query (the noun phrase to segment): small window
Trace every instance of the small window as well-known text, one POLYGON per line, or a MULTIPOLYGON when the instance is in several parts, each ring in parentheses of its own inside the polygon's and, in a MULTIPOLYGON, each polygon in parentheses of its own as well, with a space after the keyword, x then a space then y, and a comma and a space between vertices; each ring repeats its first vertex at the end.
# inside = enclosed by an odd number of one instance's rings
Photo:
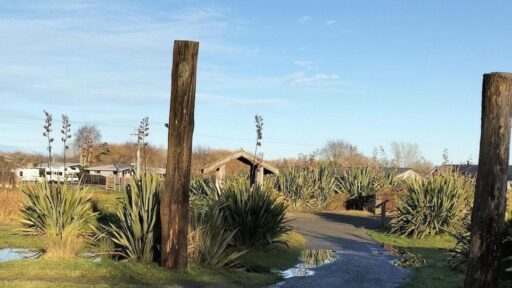
POLYGON ((20 171, 19 174, 20 177, 24 176, 23 175, 23 171, 20 171))
POLYGON ((100 170, 96 170, 96 173, 99 174, 102 172, 100 170))
POLYGON ((46 175, 50 176, 51 174, 51 172, 50 171, 46 171, 46 175))

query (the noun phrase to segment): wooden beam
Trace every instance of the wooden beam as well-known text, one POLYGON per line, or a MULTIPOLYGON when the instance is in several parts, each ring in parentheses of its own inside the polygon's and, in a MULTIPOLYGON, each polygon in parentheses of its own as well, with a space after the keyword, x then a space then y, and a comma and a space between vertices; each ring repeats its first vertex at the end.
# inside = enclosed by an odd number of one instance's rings
MULTIPOLYGON (((213 163, 206 165, 202 170, 203 174, 209 173, 215 171, 220 167, 227 164, 229 161, 237 160, 250 166, 254 166, 254 155, 252 155, 247 152, 243 151, 239 151, 220 159, 213 163)), ((266 172, 271 173, 277 175, 279 174, 279 170, 266 162, 259 163, 264 168, 266 172)))
POLYGON ((484 75, 482 97, 482 116, 479 161, 473 210, 472 211, 470 252, 465 281, 465 288, 488 287, 498 287, 500 272, 500 265, 506 205, 507 176, 510 142, 510 124, 512 93, 512 73, 491 73, 484 75))
POLYGON ((160 206, 162 235, 161 265, 167 269, 187 268, 187 243, 189 216, 189 189, 191 169, 192 143, 194 124, 195 92, 196 86, 196 73, 199 43, 188 41, 174 41, 171 89, 171 96, 168 135, 168 147, 166 171, 165 185, 161 195, 161 202, 160 206))

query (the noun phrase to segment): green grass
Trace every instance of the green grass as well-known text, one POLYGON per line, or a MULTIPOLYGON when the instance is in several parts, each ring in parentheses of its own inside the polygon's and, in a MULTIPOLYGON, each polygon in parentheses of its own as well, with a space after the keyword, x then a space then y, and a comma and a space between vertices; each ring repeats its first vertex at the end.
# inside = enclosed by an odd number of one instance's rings
POLYGON ((420 239, 414 239, 392 235, 381 231, 370 230, 369 234, 374 240, 380 243, 386 243, 398 248, 405 248, 422 256, 428 263, 423 267, 413 268, 410 279, 402 286, 406 288, 425 288, 429 287, 450 288, 463 287, 464 274, 460 272, 451 269, 447 261, 448 257, 446 249, 454 248, 455 240, 449 236, 438 236, 420 239))
POLYGON ((241 264, 249 266, 255 271, 269 271, 272 269, 284 270, 296 264, 301 253, 306 247, 306 239, 301 235, 295 232, 290 232, 282 238, 287 241, 288 247, 278 244, 276 244, 266 248, 254 251, 250 251, 242 256, 239 261, 241 264))
POLYGON ((179 287, 183 284, 191 281, 195 283, 227 285, 236 286, 240 285, 252 287, 259 287, 279 280, 275 274, 258 274, 226 269, 215 269, 192 266, 187 270, 170 272, 156 265, 145 265, 133 262, 115 262, 111 260, 102 260, 99 264, 86 259, 60 260, 43 258, 35 260, 23 260, 0 263, 0 287, 7 287, 128 287, 174 287, 179 287))
POLYGON ((42 248, 43 243, 41 237, 29 236, 22 236, 17 230, 22 226, 6 225, 0 225, 0 249, 5 248, 29 248, 38 249, 42 248))
MULTIPOLYGON (((274 245, 268 248, 247 253, 239 262, 242 266, 254 267, 255 274, 237 269, 217 268, 210 268, 193 265, 186 271, 176 271, 170 272, 155 265, 147 265, 131 262, 116 262, 105 258, 99 263, 95 263, 90 260, 79 258, 68 260, 49 259, 44 257, 34 260, 23 260, 0 263, 0 287, 141 287, 177 287, 191 282, 218 287, 262 287, 278 281, 282 278, 274 273, 267 273, 273 269, 284 269, 294 265, 301 251, 305 248, 306 240, 301 234, 291 232, 283 238, 290 244, 288 248, 281 245, 274 245)), ((22 236, 15 233, 16 226, 0 226, 0 247, 41 248, 41 239, 37 237, 22 236)))

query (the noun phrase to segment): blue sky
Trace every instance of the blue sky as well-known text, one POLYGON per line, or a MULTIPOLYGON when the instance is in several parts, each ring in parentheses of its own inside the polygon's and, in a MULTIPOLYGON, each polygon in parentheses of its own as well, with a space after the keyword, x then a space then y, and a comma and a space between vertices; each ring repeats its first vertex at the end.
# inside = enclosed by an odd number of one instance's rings
POLYGON ((104 142, 122 142, 135 139, 130 135, 144 116, 150 116, 150 142, 161 147, 166 143, 166 129, 162 124, 168 120, 171 55, 173 42, 176 38, 200 41, 194 143, 217 148, 252 150, 255 136, 254 115, 260 113, 264 117, 263 148, 266 158, 292 157, 318 149, 329 139, 343 139, 356 145, 364 154, 371 155, 373 148, 380 145, 387 149, 393 140, 418 143, 426 159, 441 163, 443 149, 447 148, 452 161, 478 160, 482 73, 512 70, 512 1, 502 1, 224 1, 0 1, 0 150, 16 150, 44 152, 45 141, 42 135, 43 109, 50 110, 59 121, 62 113, 69 114, 74 129, 85 123, 95 124, 101 129, 104 142))

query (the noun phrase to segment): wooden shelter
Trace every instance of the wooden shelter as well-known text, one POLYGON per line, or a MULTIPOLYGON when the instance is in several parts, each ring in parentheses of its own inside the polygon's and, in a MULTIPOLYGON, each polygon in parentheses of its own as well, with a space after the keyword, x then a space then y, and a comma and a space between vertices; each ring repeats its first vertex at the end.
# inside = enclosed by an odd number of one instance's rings
POLYGON ((268 163, 262 161, 258 161, 253 155, 242 150, 243 151, 236 152, 221 159, 202 168, 202 173, 205 174, 215 171, 216 181, 216 186, 219 188, 223 187, 224 180, 225 176, 225 170, 226 164, 233 160, 237 160, 245 164, 250 166, 250 181, 251 185, 254 184, 263 185, 263 179, 264 175, 272 174, 279 175, 279 170, 268 163))

